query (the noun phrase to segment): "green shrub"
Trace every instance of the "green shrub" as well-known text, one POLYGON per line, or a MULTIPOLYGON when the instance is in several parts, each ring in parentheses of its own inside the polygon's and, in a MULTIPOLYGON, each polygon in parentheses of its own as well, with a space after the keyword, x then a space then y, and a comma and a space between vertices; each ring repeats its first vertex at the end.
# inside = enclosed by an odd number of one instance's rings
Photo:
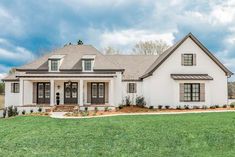
POLYGON ((26 111, 24 109, 22 112, 22 115, 25 115, 26 111))
POLYGON ((224 103, 223 108, 227 108, 227 105, 225 104, 224 103))
POLYGON ((162 105, 158 105, 158 109, 162 109, 163 106, 162 105))
POLYGON ((89 112, 87 111, 81 112, 81 115, 84 116, 88 116, 89 114, 89 112))
POLYGON ((84 108, 86 112, 88 111, 88 107, 86 107, 84 108))
POLYGON ((95 113, 98 112, 98 108, 96 106, 94 109, 95 113))
POLYGON ((7 110, 7 108, 4 108, 3 111, 3 118, 6 118, 7 110))
POLYGON ((130 98, 131 97, 127 96, 125 98, 125 104, 126 106, 130 106, 131 104, 130 98))
POLYGON ((106 112, 110 109, 106 106, 104 111, 106 112))
POLYGON ((166 104, 165 109, 169 109, 170 107, 171 106, 167 105, 166 104))
POLYGON ((42 112, 42 108, 40 106, 38 109, 38 112, 42 112))
POLYGON ((213 104, 211 107, 210 105, 210 109, 215 109, 216 108, 213 104))
POLYGON ((7 112, 8 110, 8 117, 10 117, 14 116, 14 111, 13 106, 9 106, 7 112))
POLYGON ((154 107, 153 106, 149 106, 149 109, 154 109, 154 107))
POLYGON ((17 107, 14 107, 13 112, 13 116, 17 116, 18 114, 17 107))
POLYGON ((189 109, 189 105, 184 105, 185 110, 186 109, 189 109))
POLYGON ((146 105, 146 104, 145 100, 143 96, 139 96, 137 97, 136 98, 136 105, 140 107, 145 107, 146 105))
POLYGON ((235 102, 232 102, 230 105, 231 108, 234 108, 235 106, 235 102))
POLYGON ((120 104, 118 108, 121 109, 124 107, 122 104, 121 105, 120 104))
POLYGON ((33 113, 33 109, 32 110, 31 108, 30 113, 33 113))
POLYGON ((219 108, 219 105, 215 105, 215 108, 219 108))
POLYGON ((175 107, 177 108, 175 109, 181 110, 182 109, 180 105, 175 107))

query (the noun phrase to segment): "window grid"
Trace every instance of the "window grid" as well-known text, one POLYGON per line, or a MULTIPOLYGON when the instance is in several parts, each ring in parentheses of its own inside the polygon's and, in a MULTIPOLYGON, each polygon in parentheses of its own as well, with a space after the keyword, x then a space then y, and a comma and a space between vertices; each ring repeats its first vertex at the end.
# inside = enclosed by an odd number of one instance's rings
POLYGON ((19 93, 19 83, 12 83, 11 86, 11 92, 14 93, 19 93))
POLYGON ((51 60, 51 71, 58 71, 58 62, 59 64, 58 60, 51 60))
POLYGON ((91 60, 85 60, 84 63, 84 70, 87 71, 91 71, 91 60))
POLYGON ((195 102, 200 101, 200 84, 198 83, 188 83, 184 84, 184 101, 191 101, 195 102))
POLYGON ((128 86, 129 90, 127 91, 130 93, 136 93, 136 83, 129 83, 128 86))
POLYGON ((184 60, 184 62, 183 62, 185 66, 192 66, 193 64, 193 54, 184 54, 184 58, 183 56, 184 60))

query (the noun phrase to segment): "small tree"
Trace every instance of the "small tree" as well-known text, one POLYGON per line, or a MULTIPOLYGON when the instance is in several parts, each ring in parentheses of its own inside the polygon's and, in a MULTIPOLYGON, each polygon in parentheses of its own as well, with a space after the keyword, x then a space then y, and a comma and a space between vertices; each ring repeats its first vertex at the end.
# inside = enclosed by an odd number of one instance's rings
POLYGON ((119 50, 116 49, 110 46, 106 47, 108 48, 104 48, 104 54, 111 55, 115 54, 119 54, 119 50))
POLYGON ((133 49, 134 53, 138 54, 147 55, 155 55, 163 53, 169 46, 168 47, 167 43, 161 40, 157 40, 155 41, 141 41, 136 44, 133 49))
POLYGON ((83 41, 79 39, 77 43, 77 45, 83 45, 83 41))

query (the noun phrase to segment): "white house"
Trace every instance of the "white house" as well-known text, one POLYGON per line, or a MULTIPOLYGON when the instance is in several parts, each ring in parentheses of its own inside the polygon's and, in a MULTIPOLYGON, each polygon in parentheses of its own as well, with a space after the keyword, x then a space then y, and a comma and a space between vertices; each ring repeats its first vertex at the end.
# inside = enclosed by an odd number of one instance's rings
POLYGON ((148 106, 152 106, 157 107, 158 105, 175 107, 179 105, 199 106, 206 105, 222 105, 227 104, 227 79, 233 74, 205 47, 190 33, 160 55, 104 55, 93 47, 88 45, 69 45, 54 51, 28 64, 16 69, 16 73, 8 76, 2 80, 5 82, 5 107, 10 105, 17 106, 47 104, 53 106, 58 102, 60 104, 75 104, 81 106, 91 106, 95 104, 115 106, 122 104, 128 95, 134 105, 137 96, 143 96, 148 106))

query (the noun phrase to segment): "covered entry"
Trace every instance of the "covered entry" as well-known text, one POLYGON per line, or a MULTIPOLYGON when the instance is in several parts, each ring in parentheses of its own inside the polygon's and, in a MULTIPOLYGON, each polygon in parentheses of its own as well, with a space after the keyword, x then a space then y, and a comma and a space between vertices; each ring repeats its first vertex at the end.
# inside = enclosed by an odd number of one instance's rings
POLYGON ((37 83, 37 103, 40 104, 49 104, 50 102, 50 83, 48 82, 39 82, 41 83, 37 83))
POLYGON ((78 102, 78 83, 76 82, 65 82, 64 85, 64 104, 77 104, 78 102))

